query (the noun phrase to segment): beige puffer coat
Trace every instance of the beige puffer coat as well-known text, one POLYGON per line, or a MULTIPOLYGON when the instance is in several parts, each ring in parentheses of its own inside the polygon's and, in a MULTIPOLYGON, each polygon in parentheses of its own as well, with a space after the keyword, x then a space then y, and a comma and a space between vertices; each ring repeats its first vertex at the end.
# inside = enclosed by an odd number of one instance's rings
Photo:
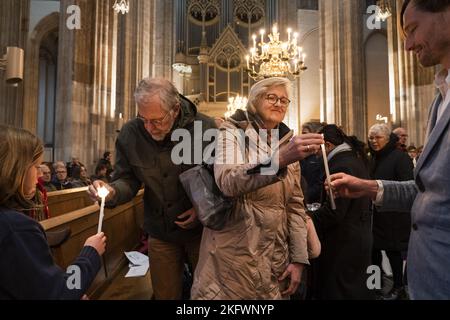
MULTIPOLYGON (((220 164, 218 161, 224 153, 229 156, 230 145, 235 147, 235 155, 242 157, 241 150, 242 144, 234 124, 226 121, 222 126, 218 141, 225 144, 226 152, 219 146, 216 150, 216 162, 214 168, 216 183, 225 195, 238 197, 237 204, 225 228, 219 232, 204 227, 199 260, 196 270, 191 295, 192 299, 282 299, 281 292, 287 288, 287 282, 281 283, 277 280, 291 262, 308 264, 306 217, 303 202, 303 195, 300 185, 300 167, 298 163, 290 165, 276 175, 247 174, 247 170, 257 166, 249 163, 248 156, 244 164, 220 164)), ((258 136, 252 125, 247 123, 245 133, 255 142, 258 136)))

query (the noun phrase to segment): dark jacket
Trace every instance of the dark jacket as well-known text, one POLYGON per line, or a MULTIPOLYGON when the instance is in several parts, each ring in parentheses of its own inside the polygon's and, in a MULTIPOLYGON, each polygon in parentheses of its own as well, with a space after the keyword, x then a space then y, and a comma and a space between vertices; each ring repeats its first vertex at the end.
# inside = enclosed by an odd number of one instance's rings
MULTIPOLYGON (((371 221, 370 202, 368 198, 353 199, 335 198, 337 210, 333 211, 327 200, 319 210, 313 212, 312 216, 322 247, 321 254, 317 259, 312 261, 313 275, 313 296, 317 299, 323 300, 336 299, 372 299, 372 294, 368 289, 366 283, 368 278, 367 269, 371 264, 372 237, 371 232, 371 221)), ((368 178, 368 170, 362 161, 351 151, 344 151, 335 155, 329 162, 330 174, 342 172, 364 179, 368 178)))
POLYGON ((61 190, 72 189, 73 187, 71 181, 67 179, 66 180, 62 182, 57 179, 56 176, 52 179, 51 183, 56 189, 57 190, 61 190))
MULTIPOLYGON (((172 151, 179 143, 171 141, 171 132, 163 142, 156 142, 146 130, 142 121, 135 119, 124 125, 116 142, 116 160, 112 185, 117 191, 116 203, 110 201, 109 205, 121 204, 131 200, 136 194, 143 184, 145 188, 144 199, 144 230, 152 237, 165 241, 183 244, 188 240, 201 236, 202 228, 200 224, 195 228, 190 230, 181 229, 174 223, 179 215, 192 208, 192 204, 188 198, 178 178, 180 174, 195 165, 191 158, 191 163, 174 164, 171 157, 172 151)), ((211 128, 215 128, 215 122, 210 118, 197 112, 195 105, 181 95, 181 105, 180 114, 174 125, 173 130, 181 128, 185 129, 190 133, 191 157, 195 155, 194 146, 199 144, 203 148, 212 142, 203 142, 200 133, 194 144, 194 121, 200 121, 202 125, 202 133, 211 128)), ((176 155, 180 155, 180 150, 175 150, 176 155)), ((188 142, 182 137, 180 142, 188 142)))
MULTIPOLYGON (((73 273, 67 273, 54 263, 43 229, 39 223, 17 211, 0 207, 0 300, 11 299, 29 299, 33 300, 42 299, 81 299, 94 279, 101 266, 100 257, 95 249, 91 247, 84 247, 79 255, 72 265, 77 265, 81 272, 81 288, 70 290, 67 285, 67 280, 73 273)), ((74 283, 70 278, 68 283, 74 283)))
POLYGON ((306 190, 304 190, 305 202, 309 204, 314 203, 320 203, 321 199, 321 191, 322 191, 325 173, 322 159, 315 155, 312 155, 300 161, 302 176, 307 183, 306 190))
MULTIPOLYGON (((374 249, 386 250, 405 251, 408 247, 411 225, 411 219, 410 212, 379 212, 374 207, 373 225, 374 249)), ((414 166, 408 154, 401 151, 395 147, 399 138, 392 133, 389 143, 380 151, 376 152, 370 148, 371 157, 370 162, 370 177, 373 179, 399 181, 406 181, 414 179, 413 174, 414 166)))

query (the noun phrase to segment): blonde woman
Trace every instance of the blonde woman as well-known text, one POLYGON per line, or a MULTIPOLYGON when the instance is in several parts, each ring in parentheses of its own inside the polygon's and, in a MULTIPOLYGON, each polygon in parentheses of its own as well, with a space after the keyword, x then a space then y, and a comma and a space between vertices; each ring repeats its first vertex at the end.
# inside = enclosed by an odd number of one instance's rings
POLYGON ((81 253, 73 263, 80 271, 80 287, 72 289, 67 284, 68 274, 57 266, 53 261, 44 231, 39 223, 27 216, 27 211, 34 209, 35 205, 32 200, 35 195, 37 180, 41 173, 39 167, 42 162, 43 146, 39 139, 26 130, 0 125, 0 300, 9 299, 81 299, 94 279, 101 266, 100 256, 105 252, 106 238, 103 233, 98 234, 87 239, 81 253))
MULTIPOLYGON (((307 226, 314 227, 305 214, 302 191, 300 187, 300 167, 298 161, 318 151, 323 140, 320 134, 308 134, 290 139, 290 129, 282 123, 290 103, 290 82, 283 78, 269 78, 255 84, 250 91, 247 112, 240 110, 221 126, 214 167, 215 179, 219 188, 225 195, 236 198, 236 205, 224 229, 218 232, 204 227, 199 259, 195 273, 191 295, 192 299, 280 299, 287 298, 295 292, 299 284, 304 266, 309 264, 307 233, 307 226), (269 150, 275 146, 265 140, 265 131, 270 136, 279 135, 281 147, 268 165, 265 161, 253 163, 251 155, 243 153, 245 139, 241 139, 240 130, 244 130, 250 145, 257 146, 257 150, 269 150)), ((312 255, 317 255, 321 245, 312 241, 312 255)), ((316 234, 311 230, 310 235, 316 234)))

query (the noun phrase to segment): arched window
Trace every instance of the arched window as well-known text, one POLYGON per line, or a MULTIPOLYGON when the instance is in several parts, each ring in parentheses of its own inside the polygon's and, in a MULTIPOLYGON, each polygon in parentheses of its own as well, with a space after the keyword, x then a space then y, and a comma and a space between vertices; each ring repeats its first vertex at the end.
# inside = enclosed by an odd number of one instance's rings
POLYGON ((53 30, 43 37, 39 49, 39 74, 38 97, 38 102, 37 131, 38 135, 43 141, 47 150, 52 151, 54 147, 55 137, 55 112, 57 72, 58 40, 58 30, 53 30))

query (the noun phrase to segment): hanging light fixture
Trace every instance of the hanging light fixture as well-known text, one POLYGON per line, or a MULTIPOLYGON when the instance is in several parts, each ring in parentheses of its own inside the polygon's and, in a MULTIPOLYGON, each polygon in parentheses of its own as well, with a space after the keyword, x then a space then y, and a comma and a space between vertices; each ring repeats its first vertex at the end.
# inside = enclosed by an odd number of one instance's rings
POLYGON ((261 38, 259 43, 257 43, 257 37, 254 33, 252 37, 253 41, 253 46, 249 51, 250 54, 246 56, 247 64, 247 71, 250 77, 256 80, 273 77, 281 77, 294 78, 299 77, 301 73, 307 69, 305 62, 306 55, 298 45, 298 32, 293 33, 291 28, 287 29, 288 37, 288 41, 281 41, 276 23, 272 29, 272 34, 269 34, 269 42, 264 42, 265 29, 260 30, 260 34, 261 38))
POLYGON ((387 19, 392 15, 392 11, 391 7, 390 2, 389 0, 378 0, 377 3, 377 8, 378 6, 377 13, 377 20, 381 21, 385 21, 387 19))
POLYGON ((235 97, 230 97, 228 100, 229 104, 227 106, 227 111, 224 115, 226 119, 232 116, 238 109, 245 110, 247 105, 248 100, 246 97, 242 97, 238 95, 235 97))
POLYGON ((172 68, 181 74, 192 74, 192 67, 184 63, 174 63, 172 66, 172 68))
POLYGON ((120 13, 125 14, 129 12, 129 4, 128 0, 115 0, 115 2, 113 6, 113 9, 118 13, 120 13))

